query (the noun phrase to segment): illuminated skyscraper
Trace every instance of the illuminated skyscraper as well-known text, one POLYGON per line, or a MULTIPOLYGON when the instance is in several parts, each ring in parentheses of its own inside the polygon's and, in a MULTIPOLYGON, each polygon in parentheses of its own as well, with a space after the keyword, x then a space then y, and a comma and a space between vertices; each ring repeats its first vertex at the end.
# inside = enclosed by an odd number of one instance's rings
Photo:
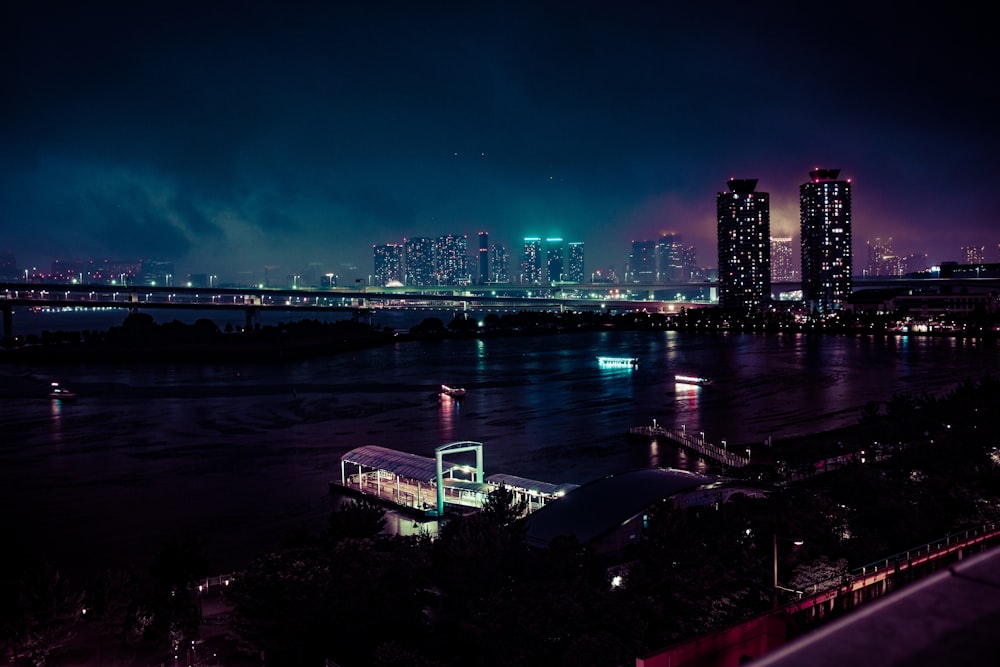
POLYGON ((503 284, 509 282, 509 257, 505 246, 500 243, 494 243, 490 250, 490 269, 491 273, 490 278, 490 282, 503 284))
POLYGON ((408 239, 404 239, 403 246, 404 274, 405 278, 404 283, 408 286, 430 286, 435 284, 434 271, 434 241, 427 237, 415 237, 408 239))
POLYGON ((903 274, 901 259, 895 255, 891 237, 883 238, 878 237, 868 242, 868 265, 866 271, 867 276, 898 276, 903 274))
POLYGON ((434 255, 434 262, 435 284, 440 285, 459 285, 468 284, 470 277, 467 264, 468 264, 467 250, 468 240, 466 235, 452 235, 448 234, 437 238, 435 242, 434 255))
POLYGON ((656 242, 651 240, 637 241, 633 240, 631 252, 628 259, 625 278, 626 282, 636 284, 653 284, 656 280, 656 242))
POLYGON ((479 232, 478 239, 479 239, 478 258, 478 284, 485 284, 490 281, 489 260, 489 236, 487 232, 479 232))
POLYGON ((839 169, 816 169, 810 172, 810 181, 800 186, 801 248, 803 298, 809 307, 820 312, 827 312, 840 308, 852 293, 852 243, 851 184, 849 180, 839 180, 839 169))
POLYGON ((758 308, 769 301, 771 288, 769 193, 756 191, 757 179, 730 179, 728 192, 717 193, 719 305, 725 308, 746 311, 758 308))
POLYGON ((684 265, 682 240, 680 234, 670 233, 661 237, 656 247, 656 283, 670 283, 684 281, 690 279, 684 265))
POLYGON ((961 263, 972 265, 985 263, 985 246, 974 246, 970 245, 961 247, 961 263))
POLYGON ((562 238, 546 238, 546 264, 547 282, 550 283, 560 282, 564 280, 564 247, 562 238))
POLYGON ((771 267, 772 281, 777 282, 786 282, 795 280, 795 272, 793 264, 793 257, 792 238, 777 238, 773 237, 770 239, 771 247, 771 267))
POLYGON ((542 254, 541 239, 537 237, 526 237, 524 240, 524 248, 522 262, 521 284, 528 285, 540 285, 542 281, 542 254))
POLYGON ((580 283, 585 282, 584 242, 570 242, 568 245, 568 264, 565 279, 570 282, 580 283))
POLYGON ((403 246, 398 244, 373 245, 373 285, 383 286, 396 281, 403 283, 403 246))

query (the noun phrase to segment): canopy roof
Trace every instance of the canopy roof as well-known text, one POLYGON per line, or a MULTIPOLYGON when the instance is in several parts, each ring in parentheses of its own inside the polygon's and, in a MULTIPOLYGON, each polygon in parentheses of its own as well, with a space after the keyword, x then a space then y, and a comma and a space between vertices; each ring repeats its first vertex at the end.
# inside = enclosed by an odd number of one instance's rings
POLYGON ((529 492, 535 492, 540 495, 555 496, 560 496, 578 487, 578 485, 570 484, 557 484, 535 480, 508 474, 500 473, 486 476, 486 481, 491 484, 498 485, 502 484, 508 487, 529 492))
MULTIPOLYGON (((436 481, 436 459, 431 457, 425 457, 375 445, 366 445, 353 449, 340 457, 342 462, 357 464, 370 468, 389 471, 406 478, 426 482, 436 481)), ((442 466, 443 472, 464 467, 443 459, 442 466)))

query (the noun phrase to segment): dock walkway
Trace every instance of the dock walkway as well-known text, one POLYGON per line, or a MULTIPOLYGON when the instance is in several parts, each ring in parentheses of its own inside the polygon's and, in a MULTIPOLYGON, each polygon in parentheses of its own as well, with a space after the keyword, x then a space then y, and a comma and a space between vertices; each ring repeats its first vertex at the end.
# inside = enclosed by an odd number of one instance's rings
POLYGON ((697 438, 683 429, 679 431, 657 425, 655 421, 652 425, 632 427, 629 432, 632 435, 653 438, 664 437, 685 448, 696 452, 705 457, 723 465, 737 468, 746 466, 750 463, 750 459, 723 447, 720 447, 706 441, 702 432, 697 438))

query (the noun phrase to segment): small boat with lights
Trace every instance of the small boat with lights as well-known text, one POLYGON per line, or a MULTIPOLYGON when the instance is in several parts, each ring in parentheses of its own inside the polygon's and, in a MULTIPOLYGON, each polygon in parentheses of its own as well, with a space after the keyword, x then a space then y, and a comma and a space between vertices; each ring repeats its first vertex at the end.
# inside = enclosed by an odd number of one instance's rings
POLYGON ((675 383, 680 384, 684 384, 700 386, 706 386, 712 384, 712 379, 706 377, 675 374, 675 383))
POLYGON ((72 391, 62 386, 57 382, 52 382, 50 388, 48 395, 49 399, 64 400, 71 400, 76 398, 76 394, 72 391))
POLYGON ((464 398, 467 392, 465 388, 457 387, 451 387, 447 385, 441 384, 441 394, 446 395, 453 398, 464 398))
POLYGON ((603 368, 632 368, 637 366, 639 361, 638 358, 632 357, 619 357, 599 356, 597 358, 599 366, 603 368))

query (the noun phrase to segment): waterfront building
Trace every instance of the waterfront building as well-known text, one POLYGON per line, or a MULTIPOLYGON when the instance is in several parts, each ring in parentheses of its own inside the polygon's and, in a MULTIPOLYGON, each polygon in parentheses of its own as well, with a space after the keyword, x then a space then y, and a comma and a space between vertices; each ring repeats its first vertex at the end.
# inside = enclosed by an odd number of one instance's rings
POLYGON ((403 240, 404 284, 408 286, 429 286, 434 285, 434 243, 432 239, 427 237, 416 237, 403 240))
POLYGON ((585 283, 584 242, 570 242, 568 245, 568 266, 565 278, 566 281, 576 283, 585 283))
POLYGON ((470 281, 467 251, 468 240, 467 235, 449 235, 437 237, 435 244, 434 253, 434 265, 435 285, 467 285, 470 281))
POLYGON ((479 242, 478 251, 478 284, 485 284, 490 281, 489 260, 489 236, 487 232, 479 232, 478 237, 479 242))
POLYGON ((985 263, 985 246, 978 246, 971 245, 961 247, 961 258, 960 263, 970 265, 981 264, 985 263))
POLYGON ((564 280, 564 247, 562 238, 546 238, 546 282, 551 283, 560 282, 564 280))
POLYGON ((655 282, 662 283, 682 282, 690 279, 690 275, 686 270, 684 259, 684 250, 681 235, 674 233, 668 233, 661 237, 656 246, 656 275, 655 282))
POLYGON ((800 186, 801 251, 803 297, 807 306, 819 312, 827 312, 841 308, 852 292, 852 217, 851 200, 852 190, 850 181, 839 179, 839 169, 815 169, 809 173, 810 180, 800 186))
POLYGON ((625 282, 637 284, 653 284, 656 280, 656 242, 651 240, 637 241, 633 240, 631 252, 628 259, 625 277, 625 282))
POLYGON ((683 281, 688 281, 697 279, 702 276, 702 271, 699 269, 697 261, 697 251, 695 246, 686 246, 682 248, 682 263, 684 272, 683 281))
POLYGON ((771 284, 769 193, 756 191, 758 179, 730 179, 728 183, 729 191, 717 193, 719 305, 724 308, 747 311, 756 309, 766 304, 770 300, 771 284))
POLYGON ((509 282, 509 257, 505 245, 501 243, 495 243, 491 246, 490 253, 490 282, 504 284, 509 282))
POLYGON ((865 272, 868 277, 891 276, 899 276, 903 274, 903 265, 902 258, 897 257, 893 249, 893 241, 891 237, 883 238, 876 237, 868 242, 868 265, 865 272))
POLYGON ((779 238, 773 237, 770 239, 771 251, 771 264, 772 282, 790 282, 796 280, 796 273, 794 269, 793 256, 792 237, 779 238))
POLYGON ((383 244, 373 246, 373 284, 379 286, 385 286, 392 282, 403 282, 403 246, 399 244, 383 244))
POLYGON ((542 243, 540 237, 526 237, 524 240, 521 277, 520 283, 524 285, 540 285, 542 282, 542 243))

